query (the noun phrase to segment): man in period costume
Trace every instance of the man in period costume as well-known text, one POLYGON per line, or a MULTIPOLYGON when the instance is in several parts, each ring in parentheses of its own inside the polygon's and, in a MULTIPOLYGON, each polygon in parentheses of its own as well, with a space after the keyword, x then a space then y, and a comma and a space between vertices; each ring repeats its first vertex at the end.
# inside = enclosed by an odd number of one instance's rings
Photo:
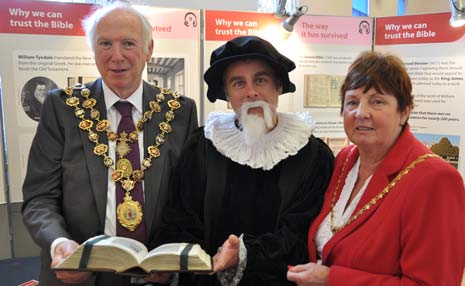
POLYGON ((110 273, 70 272, 53 272, 52 268, 64 259, 81 243, 91 237, 101 234, 131 237, 148 245, 159 226, 162 208, 166 201, 170 172, 189 134, 198 126, 195 104, 192 100, 171 91, 152 86, 141 79, 146 62, 151 58, 153 48, 152 29, 146 18, 128 4, 116 3, 99 9, 83 22, 87 37, 95 56, 95 61, 102 78, 85 86, 81 85, 54 91, 46 98, 41 119, 31 148, 26 178, 23 187, 24 202, 22 210, 24 221, 33 239, 42 248, 40 284, 46 286, 75 284, 90 285, 128 285, 139 281, 110 273))
POLYGON ((333 155, 327 145, 312 135, 314 125, 309 113, 277 113, 278 98, 280 94, 295 91, 295 86, 289 79, 288 73, 295 68, 295 64, 276 50, 269 42, 254 36, 234 38, 215 50, 211 56, 210 66, 204 76, 208 86, 207 96, 210 101, 227 100, 235 113, 214 113, 210 115, 204 127, 200 128, 191 136, 181 154, 176 170, 172 173, 169 205, 165 210, 162 228, 158 242, 182 241, 199 243, 213 258, 215 275, 200 275, 180 274, 179 285, 221 285, 254 285, 287 285, 286 278, 287 266, 307 261, 306 235, 309 224, 318 213, 333 167, 333 155))

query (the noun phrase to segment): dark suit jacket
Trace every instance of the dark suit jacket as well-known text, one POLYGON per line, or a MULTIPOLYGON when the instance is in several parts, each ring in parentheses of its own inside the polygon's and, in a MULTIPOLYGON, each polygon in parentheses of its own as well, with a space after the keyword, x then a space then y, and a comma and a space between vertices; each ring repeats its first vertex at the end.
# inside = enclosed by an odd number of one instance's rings
MULTIPOLYGON (((47 286, 63 285, 50 269, 50 245, 57 237, 65 237, 81 243, 90 237, 104 233, 105 216, 107 197, 108 169, 103 163, 102 157, 93 154, 94 143, 89 142, 86 131, 82 131, 78 126, 80 120, 74 114, 74 109, 65 103, 67 97, 63 90, 55 90, 49 95, 44 103, 41 118, 31 147, 26 178, 23 187, 24 202, 22 207, 23 219, 33 239, 42 249, 42 265, 40 283, 47 286)), ((152 167, 145 171, 144 189, 145 191, 144 216, 150 242, 159 225, 161 214, 167 195, 170 172, 181 151, 182 146, 193 129, 198 126, 195 103, 190 98, 180 97, 182 107, 175 112, 175 118, 171 123, 174 131, 166 136, 166 141, 160 148, 161 156, 152 160, 152 167)), ((145 149, 154 143, 155 136, 160 133, 158 124, 164 120, 169 96, 163 103, 161 113, 153 113, 153 118, 144 125, 144 141, 145 149)), ((101 112, 101 118, 107 118, 101 79, 87 85, 91 92, 91 97, 97 100, 96 108, 101 112)), ((117 285, 127 283, 127 278, 122 279, 112 274, 97 275, 85 285, 117 285)), ((144 111, 149 109, 149 101, 154 100, 159 90, 144 82, 143 91, 143 101, 144 111)), ((107 137, 101 133, 100 143, 108 143, 107 137)), ((87 113, 86 118, 91 118, 87 113)))

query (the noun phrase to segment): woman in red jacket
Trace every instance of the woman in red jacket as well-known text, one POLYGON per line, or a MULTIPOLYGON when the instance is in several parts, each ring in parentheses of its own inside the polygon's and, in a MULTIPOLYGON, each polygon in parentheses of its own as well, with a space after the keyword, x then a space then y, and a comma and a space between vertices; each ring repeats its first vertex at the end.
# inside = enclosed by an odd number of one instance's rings
POLYGON ((310 227, 308 239, 310 263, 293 267, 288 271, 288 279, 301 286, 318 285, 390 285, 422 285, 447 286, 460 285, 465 263, 465 189, 462 177, 451 165, 432 153, 411 134, 407 122, 413 103, 411 81, 400 59, 392 55, 387 55, 376 52, 364 52, 351 66, 341 90, 341 113, 344 119, 344 129, 350 141, 354 143, 341 151, 337 156, 335 169, 326 194, 322 211, 310 227))

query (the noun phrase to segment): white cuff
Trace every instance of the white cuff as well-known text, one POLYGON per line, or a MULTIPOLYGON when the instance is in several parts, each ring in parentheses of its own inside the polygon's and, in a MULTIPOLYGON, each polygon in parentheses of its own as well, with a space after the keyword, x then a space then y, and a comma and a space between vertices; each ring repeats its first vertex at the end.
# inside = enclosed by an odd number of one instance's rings
POLYGON ((234 286, 238 285, 241 280, 243 276, 243 272, 245 271, 247 263, 247 250, 243 241, 243 234, 241 234, 239 238, 240 239, 239 258, 239 262, 237 266, 225 270, 217 273, 218 281, 224 286, 234 286))
POLYGON ((55 251, 56 246, 60 243, 64 241, 68 241, 69 239, 64 237, 60 237, 56 239, 55 239, 52 243, 50 247, 50 256, 53 258, 55 251))

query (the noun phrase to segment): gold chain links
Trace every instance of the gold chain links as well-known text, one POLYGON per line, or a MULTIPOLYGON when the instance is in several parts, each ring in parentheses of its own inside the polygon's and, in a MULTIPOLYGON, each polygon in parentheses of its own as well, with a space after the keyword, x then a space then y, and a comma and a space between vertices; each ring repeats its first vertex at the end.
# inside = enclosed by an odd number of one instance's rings
POLYGON ((93 107, 97 104, 95 99, 90 97, 91 95, 90 90, 81 84, 77 84, 72 87, 68 87, 63 89, 68 97, 66 101, 67 105, 75 108, 75 116, 82 120, 79 124, 80 129, 88 132, 88 139, 95 144, 94 150, 94 154, 103 157, 104 165, 112 170, 112 180, 116 182, 120 181, 124 189, 132 189, 134 181, 139 181, 143 180, 145 170, 151 167, 151 163, 152 159, 159 157, 160 153, 159 147, 165 142, 165 135, 173 131, 170 123, 175 117, 174 111, 180 108, 181 105, 178 100, 180 95, 178 92, 172 92, 168 89, 159 89, 162 91, 156 95, 156 101, 150 101, 149 106, 151 110, 144 112, 143 116, 136 125, 135 135, 131 133, 129 136, 131 141, 137 140, 137 133, 143 130, 144 123, 152 119, 153 113, 157 113, 161 111, 161 103, 165 100, 165 96, 170 95, 174 98, 167 102, 170 109, 165 113, 165 120, 159 124, 160 133, 155 137, 154 144, 147 148, 148 156, 142 160, 141 170, 134 170, 130 176, 123 176, 124 172, 116 167, 112 158, 107 155, 108 145, 100 142, 98 132, 102 133, 105 132, 108 139, 115 142, 121 136, 110 130, 110 126, 109 121, 100 119, 100 112, 93 107), (84 99, 82 103, 80 99, 74 95, 74 90, 80 90, 80 94, 84 99), (85 109, 89 109, 91 119, 85 119, 85 109), (91 129, 96 121, 95 127, 95 131, 91 129))
POLYGON ((368 210, 389 193, 392 188, 407 174, 418 164, 422 162, 428 158, 439 157, 438 155, 428 153, 421 155, 403 170, 379 193, 353 215, 349 219, 347 222, 340 226, 336 226, 334 221, 336 200, 336 196, 338 191, 341 179, 343 175, 348 162, 348 160, 352 151, 347 155, 341 173, 336 184, 336 187, 332 197, 331 206, 331 218, 330 222, 333 235, 344 227, 356 220, 359 217, 366 211, 368 210))

